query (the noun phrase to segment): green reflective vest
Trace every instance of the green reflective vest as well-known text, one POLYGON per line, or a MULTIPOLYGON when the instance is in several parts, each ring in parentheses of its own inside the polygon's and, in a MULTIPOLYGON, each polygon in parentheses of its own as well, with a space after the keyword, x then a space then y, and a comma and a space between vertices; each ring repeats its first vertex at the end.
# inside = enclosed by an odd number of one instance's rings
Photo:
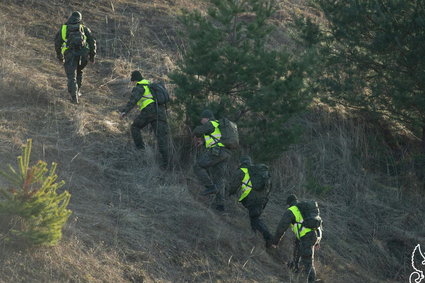
POLYGON ((204 134, 205 144, 206 148, 211 148, 217 146, 224 147, 224 146, 220 141, 222 135, 220 130, 218 121, 211 121, 211 122, 215 129, 211 134, 205 135, 204 134))
POLYGON ((309 232, 313 230, 312 229, 304 227, 302 224, 303 222, 303 218, 301 213, 298 207, 296 206, 292 206, 288 208, 293 214, 295 218, 295 224, 291 224, 291 228, 295 235, 296 235, 297 239, 299 239, 301 238, 309 232))
POLYGON ((137 106, 138 104, 140 110, 142 110, 148 106, 150 104, 155 102, 155 99, 154 101, 153 96, 148 86, 147 86, 150 82, 147 80, 144 79, 136 83, 138 85, 142 84, 144 88, 144 93, 142 97, 137 103, 137 106))
POLYGON ((243 179, 242 182, 240 193, 241 193, 239 200, 240 201, 241 201, 248 196, 252 189, 252 184, 249 173, 248 168, 240 168, 244 174, 245 174, 243 179))
MULTIPOLYGON (((61 53, 64 54, 64 53, 69 47, 67 45, 67 26, 65 23, 63 26, 62 24, 61 34, 63 42, 61 50, 61 53)), ((80 29, 84 35, 84 40, 87 40, 86 36, 84 32, 84 25, 80 24, 80 29)))

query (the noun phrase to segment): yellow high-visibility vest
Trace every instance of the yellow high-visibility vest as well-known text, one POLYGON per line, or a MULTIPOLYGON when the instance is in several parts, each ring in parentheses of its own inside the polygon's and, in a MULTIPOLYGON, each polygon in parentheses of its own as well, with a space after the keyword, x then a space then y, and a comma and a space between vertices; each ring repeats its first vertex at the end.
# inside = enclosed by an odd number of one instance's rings
POLYGON ((224 147, 224 146, 220 141, 222 135, 220 130, 218 121, 211 121, 211 122, 215 129, 212 133, 208 135, 204 135, 205 143, 206 148, 211 148, 217 146, 224 147))
POLYGON ((301 213, 298 207, 294 205, 288 208, 293 214, 295 218, 295 224, 291 224, 291 228, 295 235, 296 235, 297 239, 299 239, 301 238, 309 232, 314 230, 305 227, 301 224, 303 223, 303 218, 301 213))
POLYGON ((248 196, 252 189, 252 184, 249 173, 248 168, 240 168, 245 175, 242 181, 241 190, 241 194, 239 200, 240 201, 241 201, 248 196))
POLYGON ((155 102, 155 99, 154 101, 153 96, 148 86, 147 86, 150 82, 147 80, 144 79, 136 83, 138 85, 142 84, 144 88, 144 93, 142 97, 137 103, 137 106, 138 104, 140 110, 142 110, 148 106, 150 104, 155 102))
MULTIPOLYGON (((61 52, 63 55, 65 51, 69 48, 67 44, 67 35, 66 37, 67 31, 67 26, 65 23, 63 26, 62 24, 61 34, 63 42, 61 50, 61 52)), ((84 35, 84 39, 86 42, 87 38, 84 32, 84 25, 80 24, 80 29, 82 33, 84 35)))

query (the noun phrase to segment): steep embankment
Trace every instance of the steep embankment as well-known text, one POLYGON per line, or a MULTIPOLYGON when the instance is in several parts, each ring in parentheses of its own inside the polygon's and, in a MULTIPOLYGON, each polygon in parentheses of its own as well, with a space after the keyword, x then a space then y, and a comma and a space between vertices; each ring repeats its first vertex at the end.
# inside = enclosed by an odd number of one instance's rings
MULTIPOLYGON (((101 281, 114 282, 152 280, 169 281, 201 281, 221 279, 226 281, 236 279, 276 281, 281 275, 280 264, 266 255, 259 238, 245 239, 249 229, 238 229, 240 224, 232 225, 233 218, 222 219, 193 198, 186 185, 185 173, 173 172, 166 175, 158 170, 156 163, 156 150, 149 147, 145 155, 135 151, 128 130, 130 121, 120 121, 115 110, 128 99, 122 95, 128 90, 127 85, 118 83, 135 68, 141 68, 147 77, 161 78, 169 65, 162 63, 167 54, 158 45, 172 38, 153 36, 160 26, 173 33, 172 7, 159 2, 152 4, 136 4, 122 1, 98 3, 77 2, 65 8, 55 2, 33 1, 31 9, 26 6, 10 2, 1 4, 2 19, 9 19, 2 23, 1 50, 2 55, 1 100, 1 161, 12 163, 20 152, 20 145, 28 138, 34 138, 33 160, 43 159, 49 162, 58 161, 60 177, 66 180, 66 189, 72 193, 71 208, 74 212, 66 229, 63 243, 58 247, 27 252, 3 247, 1 277, 4 281, 101 281), (82 11, 87 24, 97 35, 99 47, 99 57, 96 64, 86 68, 82 102, 77 107, 69 102, 63 70, 54 57, 52 39, 64 17, 72 11, 71 6, 82 11), (267 263, 268 268, 259 263, 248 272, 240 271, 249 266, 250 258, 254 256, 267 263), (125 49, 126 44, 138 44, 137 48, 125 49), (135 33, 147 36, 132 38, 130 34, 135 33), (129 50, 138 54, 125 54, 123 50, 129 50), (20 260, 24 252, 26 260, 20 260)), ((168 52, 175 52, 175 43, 171 42, 168 52)), ((151 135, 147 132, 146 139, 152 144, 151 135)))
MULTIPOLYGON (((142 69, 146 77, 165 79, 179 53, 180 40, 176 37, 176 11, 183 7, 195 7, 197 1, 156 1, 149 3, 122 1, 38 1, 4 1, 0 2, 0 153, 1 164, 12 163, 20 152, 20 146, 28 137, 34 140, 33 158, 59 163, 58 173, 72 195, 70 207, 73 211, 62 242, 58 247, 22 251, 2 245, 0 255, 0 278, 5 282, 146 282, 294 282, 296 277, 286 269, 284 262, 291 258, 291 240, 285 239, 277 251, 267 253, 259 236, 251 233, 245 211, 232 200, 228 200, 228 215, 218 215, 207 207, 208 200, 196 197, 197 188, 185 166, 165 174, 158 169, 156 151, 150 132, 145 135, 150 146, 144 155, 134 149, 128 130, 131 119, 121 122, 115 110, 126 102, 128 86, 120 81, 136 68, 142 69), (86 67, 83 102, 77 106, 69 102, 63 69, 55 60, 52 39, 62 21, 74 9, 82 11, 85 21, 98 38, 99 54, 97 64, 86 67)), ((414 244, 424 240, 423 212, 421 208, 421 198, 414 195, 405 187, 414 181, 399 179, 393 172, 383 173, 365 165, 366 160, 376 160, 383 154, 375 151, 386 146, 381 140, 372 148, 377 128, 368 128, 366 121, 357 121, 319 106, 308 114, 293 120, 305 126, 304 137, 300 145, 292 148, 273 164, 275 188, 264 214, 267 223, 273 231, 283 210, 287 191, 294 190, 301 196, 319 199, 325 223, 325 237, 317 257, 318 274, 328 282, 398 282, 410 274, 409 255, 414 244)), ((389 158, 381 162, 392 165, 392 150, 384 149, 389 158)))

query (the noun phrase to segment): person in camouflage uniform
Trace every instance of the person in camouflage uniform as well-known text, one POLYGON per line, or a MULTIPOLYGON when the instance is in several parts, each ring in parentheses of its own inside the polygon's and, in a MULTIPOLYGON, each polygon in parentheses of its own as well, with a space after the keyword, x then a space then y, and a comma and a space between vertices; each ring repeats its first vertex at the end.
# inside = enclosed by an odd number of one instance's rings
MULTIPOLYGON (((299 263, 301 262, 304 268, 304 271, 308 279, 308 282, 316 282, 321 280, 316 279, 316 271, 314 265, 314 250, 321 240, 322 235, 321 228, 314 230, 305 228, 298 222, 296 222, 297 215, 293 212, 297 210, 299 214, 299 209, 294 210, 292 209, 298 205, 298 199, 294 194, 288 195, 287 202, 288 208, 283 215, 279 223, 272 241, 273 245, 276 246, 285 233, 286 230, 291 226, 296 236, 294 248, 293 261, 287 265, 296 272, 299 272, 299 263), (304 228, 308 231, 307 233, 303 232, 304 228), (294 227, 298 227, 295 231, 294 227)), ((301 223, 302 221, 302 215, 301 217, 301 223)))
POLYGON ((159 151, 161 155, 161 161, 160 168, 165 169, 169 166, 168 151, 168 138, 169 133, 165 106, 157 104, 148 86, 150 82, 144 78, 140 72, 136 70, 131 73, 131 82, 136 84, 135 85, 132 90, 129 102, 127 104, 121 111, 121 117, 125 117, 130 112, 133 107, 137 105, 141 111, 139 115, 136 117, 131 126, 131 132, 135 145, 138 149, 145 150, 145 144, 142 137, 141 130, 150 123, 155 133, 157 139, 159 151))
POLYGON ((94 63, 96 52, 96 41, 89 28, 83 25, 82 20, 82 16, 80 12, 76 11, 71 14, 71 15, 65 24, 64 23, 55 36, 55 50, 59 61, 64 63, 64 67, 68 82, 68 91, 70 94, 72 102, 78 103, 78 99, 81 94, 80 90, 82 83, 83 70, 87 65, 89 60, 94 63), (83 37, 81 41, 81 48, 73 47, 70 38, 70 32, 74 33, 74 29, 76 34, 81 34, 83 37))
POLYGON ((254 232, 259 231, 266 242, 266 247, 270 247, 271 245, 272 236, 267 227, 260 217, 268 201, 268 197, 271 189, 270 175, 266 181, 263 188, 253 188, 249 169, 253 164, 251 158, 248 156, 242 156, 240 159, 240 166, 232 175, 227 187, 229 195, 233 195, 239 192, 239 200, 245 208, 247 208, 249 215, 251 227, 254 232))
POLYGON ((198 157, 193 169, 199 180, 207 188, 200 193, 203 195, 215 194, 215 198, 214 202, 215 208, 219 211, 224 211, 224 204, 225 190, 224 177, 227 161, 231 155, 230 150, 225 147, 221 142, 220 144, 221 133, 218 126, 219 124, 210 110, 206 109, 201 114, 201 125, 196 127, 193 132, 194 135, 199 138, 203 138, 205 147, 202 153, 198 157))

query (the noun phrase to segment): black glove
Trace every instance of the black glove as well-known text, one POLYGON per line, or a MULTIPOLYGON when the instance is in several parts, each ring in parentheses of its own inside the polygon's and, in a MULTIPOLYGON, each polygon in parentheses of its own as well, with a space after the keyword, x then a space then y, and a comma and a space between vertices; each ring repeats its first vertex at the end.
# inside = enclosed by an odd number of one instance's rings
POLYGON ((89 60, 91 63, 95 63, 95 54, 91 54, 90 53, 89 60))

